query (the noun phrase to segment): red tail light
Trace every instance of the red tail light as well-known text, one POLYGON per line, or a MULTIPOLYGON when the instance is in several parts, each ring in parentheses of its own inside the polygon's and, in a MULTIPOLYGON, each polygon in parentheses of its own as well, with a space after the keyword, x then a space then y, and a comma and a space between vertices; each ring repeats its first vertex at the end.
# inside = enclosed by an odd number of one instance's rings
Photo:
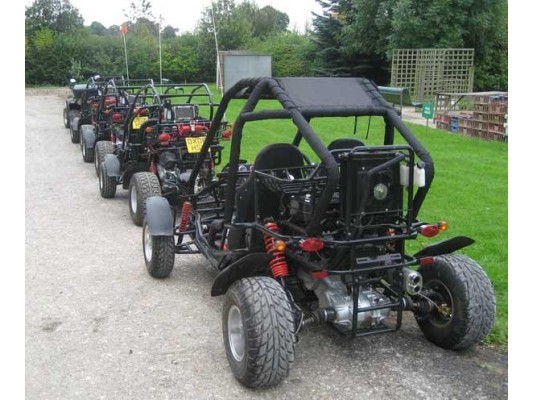
POLYGON ((420 258, 419 261, 420 265, 432 265, 434 260, 433 257, 422 257, 424 258, 420 258))
POLYGON ((303 251, 310 252, 316 252, 322 250, 324 246, 324 244, 322 240, 317 238, 307 238, 309 239, 302 240, 300 243, 300 247, 303 251))
POLYGON ((423 225, 420 230, 420 232, 423 236, 428 237, 433 237, 439 234, 440 230, 438 225, 423 225))
POLYGON ((171 138, 171 135, 167 133, 163 133, 159 135, 159 141, 163 143, 164 142, 169 142, 171 138))
POLYGON ((323 270, 321 271, 311 272, 311 275, 312 279, 323 279, 327 277, 328 276, 328 272, 327 270, 323 270))
POLYGON ((113 105, 117 103, 116 98, 112 97, 108 98, 107 97, 104 101, 105 105, 108 106, 113 104, 113 105))
POLYGON ((227 140, 229 140, 230 139, 232 135, 232 131, 228 129, 229 130, 224 130, 222 133, 222 139, 227 140))
POLYGON ((123 117, 121 113, 115 113, 112 115, 112 119, 114 123, 119 123, 123 122, 123 117))

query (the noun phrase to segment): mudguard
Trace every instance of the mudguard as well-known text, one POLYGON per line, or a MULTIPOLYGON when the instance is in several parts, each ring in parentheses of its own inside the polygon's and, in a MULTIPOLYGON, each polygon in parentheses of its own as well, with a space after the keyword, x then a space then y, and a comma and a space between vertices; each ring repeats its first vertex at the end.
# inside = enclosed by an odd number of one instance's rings
POLYGON ((159 196, 148 197, 146 201, 146 223, 148 224, 150 232, 152 236, 174 236, 174 221, 169 203, 166 198, 159 196))
POLYGON ((108 176, 111 177, 119 177, 121 176, 120 169, 120 162, 118 158, 115 154, 106 154, 104 159, 104 163, 106 167, 106 171, 108 176))
POLYGON ((83 138, 83 142, 84 142, 87 149, 93 149, 95 145, 96 137, 96 135, 94 131, 94 127, 90 125, 82 125, 81 128, 81 133, 83 138))
POLYGON ((474 243, 474 240, 468 237, 464 236, 458 236, 453 238, 435 243, 427 246, 418 252, 414 256, 415 258, 430 257, 446 254, 449 254, 457 250, 461 249, 470 245, 474 243))
POLYGON ((79 123, 80 119, 79 115, 77 116, 76 116, 72 119, 71 124, 73 130, 76 131, 79 129, 79 123))
POLYGON ((268 270, 269 262, 272 256, 267 253, 251 253, 239 259, 220 272, 216 277, 211 290, 211 296, 217 296, 225 294, 231 284, 240 279, 253 276, 262 275, 265 270, 268 270))

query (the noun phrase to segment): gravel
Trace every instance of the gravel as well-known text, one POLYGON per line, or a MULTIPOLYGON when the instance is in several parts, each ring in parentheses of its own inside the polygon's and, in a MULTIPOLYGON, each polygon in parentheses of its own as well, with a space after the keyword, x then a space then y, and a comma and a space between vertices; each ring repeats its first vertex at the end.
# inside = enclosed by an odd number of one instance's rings
POLYGON ((289 377, 277 387, 255 390, 246 389, 234 379, 227 363, 222 339, 221 316, 223 297, 212 298, 209 293, 215 274, 200 256, 177 256, 174 270, 167 280, 155 280, 147 274, 142 254, 141 229, 134 225, 129 216, 126 191, 119 187, 115 198, 107 200, 100 197, 93 165, 83 162, 79 146, 72 144, 61 119, 66 90, 26 90, 25 224, 26 262, 25 279, 26 399, 280 399, 396 398, 409 399, 507 399, 507 354, 484 345, 459 353, 441 349, 426 341, 411 316, 407 314, 400 332, 349 340, 327 327, 314 327, 302 333, 296 347, 296 359, 289 377))

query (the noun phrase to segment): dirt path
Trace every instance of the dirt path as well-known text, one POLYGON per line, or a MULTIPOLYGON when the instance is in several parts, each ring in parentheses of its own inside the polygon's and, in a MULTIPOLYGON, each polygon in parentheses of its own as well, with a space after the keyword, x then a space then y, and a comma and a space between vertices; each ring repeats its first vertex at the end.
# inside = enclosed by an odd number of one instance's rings
POLYGON ((116 199, 101 199, 93 166, 82 161, 79 145, 72 144, 62 121, 62 110, 66 91, 26 90, 26 216, 26 332, 26 399, 140 399, 386 399, 507 399, 507 356, 485 346, 462 353, 443 350, 427 342, 409 315, 400 332, 348 341, 326 327, 313 328, 303 333, 296 347, 296 360, 289 378, 275 388, 252 391, 241 386, 233 377, 227 363, 222 340, 221 323, 222 298, 211 298, 209 294, 214 275, 200 256, 179 256, 169 279, 160 281, 150 278, 145 269, 142 253, 141 230, 130 221, 125 190, 118 188, 116 199))

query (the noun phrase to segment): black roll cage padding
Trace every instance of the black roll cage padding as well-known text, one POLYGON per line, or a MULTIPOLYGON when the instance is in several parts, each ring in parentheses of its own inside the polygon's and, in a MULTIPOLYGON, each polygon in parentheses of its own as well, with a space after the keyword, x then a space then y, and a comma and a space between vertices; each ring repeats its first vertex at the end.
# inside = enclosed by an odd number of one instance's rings
POLYGON ((330 106, 326 107, 312 106, 298 107, 276 78, 256 78, 241 80, 228 90, 222 98, 199 155, 198 160, 190 175, 187 191, 189 195, 193 194, 194 182, 210 147, 231 99, 244 97, 250 93, 246 102, 234 124, 228 169, 226 198, 224 208, 224 220, 230 223, 234 211, 237 174, 243 125, 247 122, 265 119, 292 119, 298 130, 295 142, 300 134, 320 159, 328 174, 327 183, 318 201, 313 217, 305 229, 309 235, 315 235, 319 233, 320 222, 336 189, 340 177, 337 163, 331 153, 313 130, 309 123, 312 117, 383 116, 385 123, 384 145, 394 145, 394 129, 396 129, 425 165, 426 185, 417 190, 413 203, 413 220, 417 216, 423 201, 431 185, 434 175, 434 165, 429 153, 409 130, 392 107, 383 99, 376 86, 366 79, 360 80, 360 84, 372 100, 376 102, 378 106, 330 106), (254 111, 261 98, 277 99, 284 109, 278 110, 266 110, 254 111))

